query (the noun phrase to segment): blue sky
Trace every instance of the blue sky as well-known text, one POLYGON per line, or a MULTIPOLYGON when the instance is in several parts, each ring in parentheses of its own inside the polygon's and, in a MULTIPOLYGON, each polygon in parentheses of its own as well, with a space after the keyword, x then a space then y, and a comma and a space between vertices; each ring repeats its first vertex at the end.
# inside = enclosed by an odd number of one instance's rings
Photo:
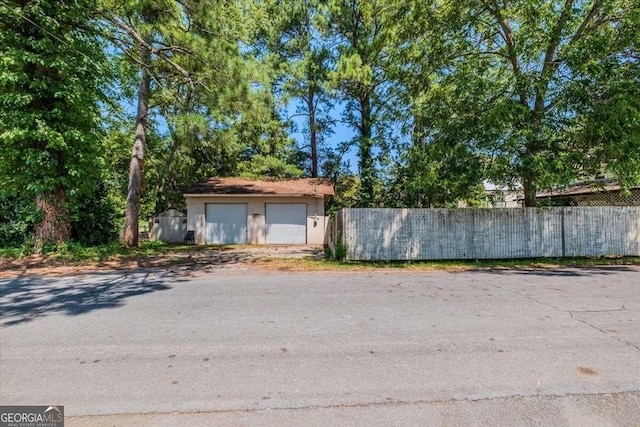
MULTIPOLYGON (((335 105, 331 112, 331 116, 335 121, 333 128, 333 132, 327 139, 326 145, 331 148, 336 148, 342 143, 352 140, 356 134, 354 130, 346 124, 342 122, 342 116, 344 109, 344 105, 335 105)), ((297 103, 292 102, 284 109, 290 118, 291 117, 296 126, 297 131, 289 133, 299 146, 304 146, 309 143, 305 140, 304 130, 306 123, 306 116, 296 114, 297 103)), ((349 149, 342 158, 342 162, 349 162, 351 172, 358 173, 358 166, 357 147, 354 146, 349 149)), ((167 123, 162 116, 154 111, 152 111, 153 119, 157 126, 157 131, 161 134, 168 134, 167 123)), ((126 100, 123 104, 124 111, 132 116, 136 116, 137 106, 137 98, 126 100)))
MULTIPOLYGON (((333 128, 333 132, 327 139, 327 145, 332 148, 338 147, 340 143, 352 140, 356 134, 352 128, 341 121, 344 108, 342 105, 336 105, 331 112, 331 116, 335 121, 333 128)), ((299 146, 307 145, 309 143, 305 140, 304 129, 306 125, 307 116, 295 115, 297 104, 292 102, 286 109, 287 114, 290 116, 296 125, 297 131, 290 134, 296 141, 299 146)), ((348 161, 350 165, 350 171, 356 173, 358 172, 357 168, 358 164, 357 151, 356 147, 351 147, 348 152, 344 155, 342 161, 348 161)))

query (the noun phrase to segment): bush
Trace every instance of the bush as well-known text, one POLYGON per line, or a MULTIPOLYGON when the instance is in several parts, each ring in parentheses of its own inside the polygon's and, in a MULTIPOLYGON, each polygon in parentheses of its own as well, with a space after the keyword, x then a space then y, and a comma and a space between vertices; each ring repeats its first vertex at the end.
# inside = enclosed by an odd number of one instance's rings
POLYGON ((18 196, 0 196, 0 247, 20 247, 34 243, 32 241, 36 223, 39 219, 39 213, 36 211, 35 202, 18 196))
POLYGON ((339 261, 343 261, 346 259, 347 251, 348 249, 346 244, 341 241, 339 241, 335 246, 333 255, 334 259, 338 260, 339 261))
MULTIPOLYGON (((92 194, 70 200, 71 212, 71 241, 86 246, 102 245, 113 241, 118 238, 117 225, 117 216, 115 206, 108 198, 105 186, 101 183, 92 194)), ((36 210, 35 201, 22 195, 14 195, 0 194, 0 247, 11 248, 20 248, 25 255, 33 249, 33 242, 35 226, 40 221, 42 213, 36 210)), ((51 252, 56 250, 55 245, 43 248, 43 252, 51 252)))
POLYGON ((118 238, 117 221, 116 209, 112 202, 108 199, 105 186, 101 183, 98 187, 91 195, 79 198, 76 204, 72 218, 71 225, 71 240, 82 245, 89 246, 95 246, 110 243, 118 238))

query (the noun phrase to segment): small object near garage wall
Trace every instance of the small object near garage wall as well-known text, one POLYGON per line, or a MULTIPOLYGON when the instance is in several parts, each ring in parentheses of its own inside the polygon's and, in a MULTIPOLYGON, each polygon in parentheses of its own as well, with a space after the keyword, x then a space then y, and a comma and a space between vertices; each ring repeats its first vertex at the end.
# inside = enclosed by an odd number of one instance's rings
POLYGON ((183 243, 187 230, 187 215, 175 209, 170 209, 159 214, 151 219, 150 222, 149 240, 154 241, 161 241, 167 243, 183 243))
POLYGON ((598 256, 610 255, 619 256, 640 256, 640 207, 574 207, 493 209, 343 209, 336 214, 335 225, 332 229, 332 245, 340 241, 347 246, 347 260, 426 260, 449 259, 490 259, 598 256))
POLYGON ((189 194, 185 195, 187 205, 187 229, 195 231, 195 244, 300 244, 321 245, 325 243, 325 232, 328 221, 324 214, 324 200, 322 196, 233 195, 189 194), (220 220, 216 226, 213 218, 214 212, 220 205, 246 205, 246 213, 236 212, 233 216, 235 225, 221 225, 220 220), (242 228, 246 223, 246 240, 242 242, 236 238, 244 233, 242 228), (223 234, 221 230, 226 230, 223 234))

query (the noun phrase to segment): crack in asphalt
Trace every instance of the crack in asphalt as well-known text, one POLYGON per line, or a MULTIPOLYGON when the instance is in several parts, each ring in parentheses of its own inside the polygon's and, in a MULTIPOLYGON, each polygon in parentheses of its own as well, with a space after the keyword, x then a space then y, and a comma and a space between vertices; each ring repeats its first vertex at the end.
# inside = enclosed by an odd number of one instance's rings
POLYGON ((587 310, 564 310, 551 304, 543 302, 527 295, 515 292, 518 295, 535 302, 543 306, 548 307, 560 312, 569 314, 571 318, 596 330, 600 332, 608 337, 628 346, 640 353, 640 347, 631 342, 612 335, 607 331, 594 325, 586 320, 576 317, 574 313, 595 313, 618 312, 627 311, 627 309, 624 305, 618 309, 587 310))
POLYGON ((453 397, 445 399, 419 400, 410 401, 394 400, 389 400, 377 402, 353 403, 321 405, 291 406, 279 406, 258 408, 194 411, 149 412, 110 414, 94 414, 67 416, 67 418, 100 417, 133 416, 162 415, 186 415, 209 414, 240 413, 251 413, 267 411, 323 410, 324 409, 342 409, 403 406, 434 405, 464 402, 469 402, 473 403, 480 402, 505 401, 510 399, 559 398, 606 396, 640 395, 640 389, 631 389, 613 392, 588 393, 582 392, 577 393, 523 394, 515 394, 507 396, 484 397, 474 398, 459 398, 453 397))
POLYGON ((640 353, 640 347, 626 340, 617 337, 610 334, 605 330, 594 325, 583 319, 581 319, 575 316, 574 313, 569 311, 571 318, 592 328, 604 334, 605 335, 631 347, 640 353))
POLYGON ((555 309, 557 311, 561 312, 565 312, 567 311, 561 309, 558 307, 548 303, 545 303, 527 295, 524 295, 518 292, 515 292, 515 294, 523 297, 534 302, 543 306, 555 309))
POLYGON ((611 309, 591 310, 562 310, 571 313, 599 313, 612 312, 616 312, 627 311, 628 310, 624 305, 621 308, 617 309, 611 309))

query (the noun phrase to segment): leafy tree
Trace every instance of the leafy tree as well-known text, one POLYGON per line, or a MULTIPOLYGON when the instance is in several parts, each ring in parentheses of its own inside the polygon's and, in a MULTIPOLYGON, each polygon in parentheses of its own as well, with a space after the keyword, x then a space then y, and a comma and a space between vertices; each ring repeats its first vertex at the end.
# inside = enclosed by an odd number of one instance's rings
POLYGON ((359 190, 359 206, 370 207, 376 205, 375 188, 379 181, 374 154, 374 146, 386 151, 383 113, 390 101, 389 90, 391 83, 386 75, 385 60, 385 49, 389 40, 389 29, 382 13, 385 3, 381 0, 371 1, 349 0, 331 0, 324 3, 320 28, 331 42, 335 43, 338 56, 335 70, 329 74, 329 78, 345 100, 344 119, 357 133, 356 141, 358 148, 360 183, 359 190))
POLYGON ((30 245, 32 250, 34 232, 36 224, 41 221, 41 215, 35 210, 35 200, 22 197, 16 194, 12 195, 4 194, 0 198, 0 246, 7 247, 18 247, 22 245, 30 245))
POLYGON ((324 47, 314 48, 310 41, 309 49, 294 71, 292 82, 289 86, 290 93, 301 101, 295 113, 304 115, 307 119, 304 134, 308 140, 308 159, 309 165, 307 169, 310 177, 318 177, 320 173, 319 165, 326 156, 327 149, 326 144, 327 139, 333 132, 334 120, 331 116, 331 110, 334 101, 326 86, 329 69, 329 53, 324 47))
POLYGON ((293 140, 287 133, 285 124, 278 111, 276 100, 271 89, 272 82, 266 80, 264 88, 256 91, 247 107, 243 112, 241 119, 234 127, 240 148, 237 154, 236 174, 256 178, 289 178, 302 176, 302 171, 297 164, 300 157, 293 140))
POLYGON ((114 203, 109 199, 107 188, 104 183, 100 183, 92 193, 79 198, 77 202, 77 208, 72 216, 70 227, 71 236, 71 240, 87 246, 93 246, 105 244, 115 240, 118 236, 117 221, 117 212, 114 203))
POLYGON ((349 148, 345 143, 341 151, 338 149, 330 150, 327 155, 322 165, 322 169, 326 177, 330 178, 334 186, 335 192, 335 196, 329 199, 328 205, 326 207, 326 213, 331 214, 342 208, 350 208, 359 206, 360 180, 359 176, 351 171, 350 161, 343 161, 344 151, 349 148))
POLYGON ((483 170, 477 166, 482 164, 482 159, 477 158, 465 145, 452 141, 447 144, 443 142, 424 144, 415 144, 406 152, 404 162, 396 166, 393 179, 388 193, 386 205, 395 207, 442 208, 450 208, 457 207, 458 200, 479 200, 483 194, 482 177, 483 170))
POLYGON ((331 63, 331 54, 315 24, 319 16, 317 0, 290 0, 273 3, 270 13, 274 22, 265 38, 265 47, 272 55, 279 66, 280 82, 276 82, 286 103, 294 100, 297 104, 294 116, 304 116, 306 120, 303 129, 307 144, 301 147, 304 152, 304 161, 307 165, 305 169, 311 177, 317 177, 323 155, 325 138, 332 133, 333 120, 330 114, 333 101, 327 86, 331 63))
MULTIPOLYGON (((134 142, 130 165, 129 182, 125 218, 124 242, 132 247, 137 245, 141 198, 143 194, 143 178, 148 122, 151 112, 150 101, 156 97, 159 106, 164 105, 167 113, 167 99, 178 100, 185 117, 192 113, 182 108, 196 108, 198 113, 206 114, 206 104, 188 101, 204 91, 213 95, 218 87, 222 93, 229 82, 233 82, 233 61, 238 51, 238 26, 241 19, 240 11, 235 4, 210 1, 143 1, 104 3, 101 8, 101 14, 113 29, 112 41, 140 71, 140 78, 134 142)), ((172 147, 177 148, 178 140, 174 137, 172 147)), ((216 98, 211 95, 206 101, 210 102, 216 98)), ((164 190, 161 183, 156 189, 164 190)), ((172 149, 173 156, 177 150, 172 149)))
MULTIPOLYGON (((423 99, 422 117, 428 118, 427 140, 458 140, 486 161, 488 177, 497 183, 509 185, 521 183, 524 189, 526 206, 535 206, 537 190, 568 182, 580 176, 597 164, 618 172, 622 151, 637 153, 636 113, 616 101, 612 91, 618 76, 628 75, 622 80, 631 83, 637 77, 638 1, 606 0, 578 1, 474 0, 431 9, 426 33, 434 41, 427 53, 438 64, 424 75, 430 86, 423 99), (597 119, 599 127, 608 120, 598 114, 608 101, 628 112, 622 116, 615 114, 625 125, 611 123, 604 134, 590 131, 589 120, 597 119), (619 139, 615 134, 623 129, 626 137, 619 139)), ((422 23, 416 9, 406 13, 422 23)), ((629 106, 634 104, 627 90, 624 103, 629 106)))
POLYGON ((569 59, 575 74, 573 80, 566 88, 566 102, 575 112, 575 119, 572 123, 572 130, 579 145, 573 146, 568 158, 573 164, 580 165, 583 175, 594 176, 607 172, 616 177, 625 189, 640 184, 640 33, 636 24, 640 19, 640 7, 631 9, 624 25, 602 37, 596 46, 589 46, 590 52, 578 51, 569 59))
POLYGON ((79 0, 75 2, 31 0, 0 2, 0 59, 2 66, 0 79, 0 187, 18 197, 33 200, 39 213, 34 230, 35 247, 39 252, 46 243, 60 243, 69 239, 70 227, 70 213, 75 199, 79 194, 91 192, 97 178, 96 163, 98 143, 98 101, 100 97, 100 86, 106 76, 104 56, 96 32, 96 23, 88 13, 90 2, 79 0))

